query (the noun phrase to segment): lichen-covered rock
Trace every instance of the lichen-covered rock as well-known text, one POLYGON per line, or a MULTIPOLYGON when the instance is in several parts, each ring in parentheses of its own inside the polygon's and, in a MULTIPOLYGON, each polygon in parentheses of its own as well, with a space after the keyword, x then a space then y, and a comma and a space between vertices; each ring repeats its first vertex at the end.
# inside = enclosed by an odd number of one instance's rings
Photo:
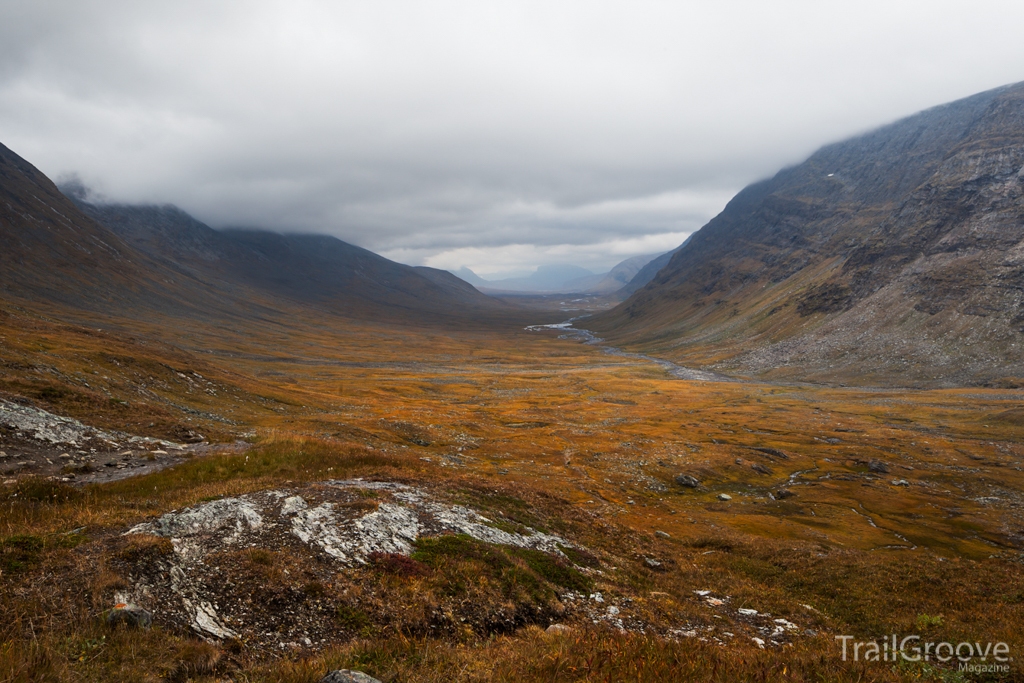
POLYGON ((225 545, 253 542, 264 531, 265 519, 277 518, 287 522, 291 535, 346 564, 361 564, 373 553, 410 554, 417 539, 422 535, 461 533, 487 543, 542 550, 561 555, 560 546, 570 545, 564 538, 527 529, 528 533, 515 533, 496 528, 491 520, 464 506, 447 504, 434 500, 423 490, 396 483, 350 480, 323 482, 327 489, 380 491, 392 499, 378 505, 376 510, 359 516, 331 501, 312 506, 300 495, 269 491, 212 501, 190 508, 165 514, 156 520, 135 526, 126 533, 148 533, 172 539, 176 552, 200 557, 225 545))
POLYGON ((147 533, 170 538, 182 538, 200 535, 219 535, 223 544, 232 542, 245 532, 257 530, 262 526, 263 520, 256 506, 252 501, 241 498, 227 498, 209 502, 197 507, 178 512, 167 513, 154 522, 141 524, 131 529, 128 533, 147 533))
POLYGON ((445 502, 442 493, 392 482, 349 480, 320 482, 286 490, 267 490, 211 501, 167 513, 129 529, 125 535, 148 534, 169 539, 172 552, 131 561, 125 569, 133 589, 117 600, 139 604, 158 610, 162 618, 211 640, 239 639, 277 648, 311 647, 313 642, 321 643, 334 626, 321 615, 296 621, 294 613, 306 613, 310 597, 323 579, 312 577, 317 572, 336 572, 344 567, 376 569, 380 557, 409 557, 422 537, 463 534, 482 542, 547 552, 568 559, 562 549, 575 546, 564 538, 519 526, 515 532, 497 528, 491 520, 469 507, 445 502), (298 565, 277 567, 278 557, 301 558, 298 565), (275 602, 274 611, 267 608, 267 599, 275 602), (282 628, 280 614, 290 615, 282 628))
POLYGON ((330 672, 320 679, 319 683, 381 683, 381 681, 362 672, 344 669, 346 670, 335 670, 330 672))
POLYGON ((124 443, 138 443, 157 444, 181 450, 182 446, 173 442, 145 437, 132 436, 121 432, 110 432, 86 425, 75 419, 56 415, 43 410, 0 399, 0 426, 5 426, 19 431, 39 441, 55 445, 80 446, 89 440, 96 439, 117 448, 124 443))

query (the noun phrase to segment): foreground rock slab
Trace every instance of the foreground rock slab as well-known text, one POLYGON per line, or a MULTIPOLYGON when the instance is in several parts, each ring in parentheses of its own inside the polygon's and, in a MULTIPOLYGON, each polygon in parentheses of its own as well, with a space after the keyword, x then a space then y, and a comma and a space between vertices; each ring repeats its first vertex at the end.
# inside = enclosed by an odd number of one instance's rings
POLYGON ((240 637, 276 639, 281 646, 311 643, 320 626, 315 623, 297 625, 290 640, 270 627, 266 606, 240 596, 230 588, 238 583, 248 559, 235 559, 256 552, 288 548, 329 571, 366 565, 375 554, 409 556, 419 538, 461 534, 485 543, 542 551, 565 558, 563 549, 574 545, 566 539, 524 527, 515 532, 498 528, 498 524, 468 507, 447 503, 425 489, 394 482, 355 480, 321 482, 298 489, 275 489, 211 501, 169 513, 129 529, 124 535, 146 561, 133 564, 132 590, 122 601, 150 606, 206 638, 221 640, 240 637))

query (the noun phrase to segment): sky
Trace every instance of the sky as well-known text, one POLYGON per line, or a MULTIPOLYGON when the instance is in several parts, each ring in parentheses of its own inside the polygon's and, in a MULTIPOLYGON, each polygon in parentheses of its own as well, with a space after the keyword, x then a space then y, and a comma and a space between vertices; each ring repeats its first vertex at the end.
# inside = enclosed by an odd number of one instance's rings
POLYGON ((0 141, 57 181, 78 177, 100 200, 136 203, 173 203, 214 227, 245 226, 331 234, 404 263, 453 269, 467 267, 490 279, 522 274, 540 265, 571 263, 600 273, 625 258, 672 249, 717 213, 740 188, 805 158, 815 149, 929 107, 1024 79, 1024 2, 798 1, 558 1, 272 1, 0 0, 0 141))

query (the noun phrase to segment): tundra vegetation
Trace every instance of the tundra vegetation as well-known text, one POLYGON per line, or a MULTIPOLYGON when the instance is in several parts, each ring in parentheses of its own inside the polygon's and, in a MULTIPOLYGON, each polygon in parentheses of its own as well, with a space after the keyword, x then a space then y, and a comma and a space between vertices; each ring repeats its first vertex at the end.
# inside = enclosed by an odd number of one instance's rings
MULTIPOLYGON (((176 442, 195 433, 217 448, 187 452, 157 471, 95 484, 36 473, 36 463, 18 460, 19 434, 3 430, 0 502, 0 681, 317 681, 328 669, 355 668, 385 681, 847 681, 970 680, 952 664, 841 661, 837 634, 864 640, 917 632, 936 642, 1006 642, 1015 656, 1024 644, 1022 389, 1010 385, 956 389, 878 389, 787 383, 685 381, 642 359, 610 355, 553 331, 526 331, 519 322, 489 327, 397 326, 295 316, 291 326, 253 322, 244 330, 190 323, 121 329, 101 321, 57 322, 51 315, 5 304, 0 309, 0 396, 101 428, 176 442), (171 602, 155 602, 152 628, 110 628, 104 616, 143 579, 155 581, 179 543, 156 533, 124 533, 175 510, 267 491, 333 501, 331 510, 356 517, 393 505, 388 492, 369 487, 340 497, 326 482, 358 479, 416 487, 448 507, 471 510, 508 535, 544 534, 565 541, 556 551, 484 542, 467 534, 421 534, 406 552, 378 552, 348 564, 282 534, 273 543, 227 545, 202 559, 225 583, 211 599, 235 637, 214 638, 189 628, 171 602), (228 607, 247 597, 262 616, 248 623, 228 607)), ((537 312, 535 322, 556 322, 558 313, 537 312)))

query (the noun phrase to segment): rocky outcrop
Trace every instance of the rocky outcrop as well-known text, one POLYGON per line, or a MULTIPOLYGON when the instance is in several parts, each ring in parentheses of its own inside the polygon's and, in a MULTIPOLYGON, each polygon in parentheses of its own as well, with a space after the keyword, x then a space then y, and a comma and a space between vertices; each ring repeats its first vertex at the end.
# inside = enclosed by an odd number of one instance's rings
POLYGON ((182 510, 170 512, 127 530, 126 537, 170 539, 171 553, 145 555, 151 559, 144 565, 137 565, 131 593, 120 596, 121 601, 151 606, 205 637, 215 639, 238 638, 242 631, 259 633, 263 621, 279 622, 279 616, 264 614, 261 606, 247 605, 225 594, 224 587, 237 581, 227 561, 215 560, 226 552, 285 547, 302 548, 312 562, 336 564, 338 569, 365 565, 374 555, 410 555, 419 538, 461 534, 485 543, 539 550, 564 558, 563 549, 574 545, 561 537, 526 528, 515 531, 503 530, 498 523, 467 507, 444 502, 425 490, 394 482, 349 480, 326 482, 300 490, 269 490, 211 501, 182 510))
POLYGON ((185 446, 168 441, 146 437, 134 436, 120 432, 107 431, 86 425, 75 419, 56 415, 40 409, 0 399, 0 425, 18 431, 35 440, 56 446, 78 448, 93 440, 100 441, 105 447, 118 448, 128 444, 142 444, 182 450, 185 446))

